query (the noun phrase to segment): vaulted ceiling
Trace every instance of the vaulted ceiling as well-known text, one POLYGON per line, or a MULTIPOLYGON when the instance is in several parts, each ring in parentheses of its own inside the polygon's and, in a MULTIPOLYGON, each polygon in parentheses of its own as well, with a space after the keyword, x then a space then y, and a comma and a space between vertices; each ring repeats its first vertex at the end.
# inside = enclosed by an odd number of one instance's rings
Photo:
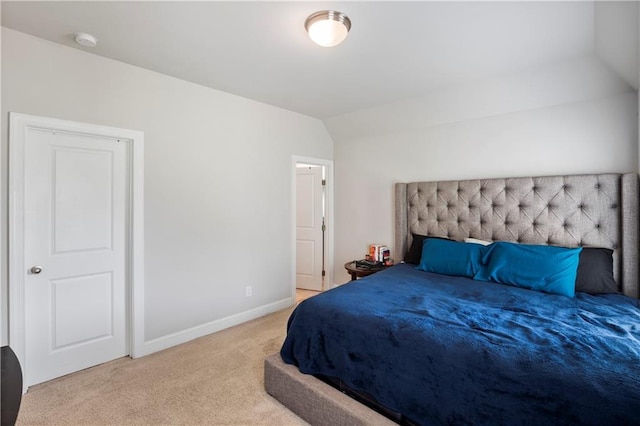
POLYGON ((20 2, 2 1, 2 25, 35 36, 213 88, 323 119, 399 100, 426 95, 431 91, 517 72, 559 61, 596 54, 594 2, 327 2, 183 2, 159 1, 155 2, 71 1, 20 2), (346 13, 352 21, 352 30, 344 43, 334 48, 324 48, 314 45, 307 36, 303 24, 309 14, 322 9, 334 9, 346 13), (97 48, 87 49, 73 43, 73 32, 89 32, 99 39, 97 48))

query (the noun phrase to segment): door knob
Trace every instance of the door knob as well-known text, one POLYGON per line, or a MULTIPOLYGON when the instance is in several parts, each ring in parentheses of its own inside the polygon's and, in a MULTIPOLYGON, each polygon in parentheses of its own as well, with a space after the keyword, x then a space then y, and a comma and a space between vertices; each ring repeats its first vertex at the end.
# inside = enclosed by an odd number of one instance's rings
POLYGON ((42 272, 42 267, 38 265, 37 265, 35 266, 34 266, 30 269, 31 273, 36 274, 38 274, 42 272))

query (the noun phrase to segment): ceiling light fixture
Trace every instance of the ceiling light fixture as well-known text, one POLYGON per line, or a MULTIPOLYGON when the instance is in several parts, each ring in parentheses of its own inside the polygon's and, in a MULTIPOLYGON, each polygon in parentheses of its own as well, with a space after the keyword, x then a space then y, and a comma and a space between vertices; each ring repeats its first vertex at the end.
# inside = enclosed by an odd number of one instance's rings
POLYGON ((75 42, 81 45, 81 46, 93 48, 97 45, 97 41, 96 37, 86 33, 75 33, 74 36, 75 42))
POLYGON ((311 39, 317 44, 324 47, 332 47, 341 43, 346 37, 351 27, 351 21, 346 15, 340 12, 331 10, 326 10, 314 13, 307 18, 305 22, 305 27, 311 39))

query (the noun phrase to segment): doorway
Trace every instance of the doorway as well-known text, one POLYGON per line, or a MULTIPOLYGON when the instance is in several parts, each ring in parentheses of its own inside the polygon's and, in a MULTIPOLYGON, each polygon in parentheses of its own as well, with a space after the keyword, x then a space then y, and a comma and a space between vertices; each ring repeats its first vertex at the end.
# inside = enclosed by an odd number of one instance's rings
POLYGON ((294 299, 299 299, 300 295, 296 295, 296 289, 319 292, 331 288, 332 278, 332 239, 333 231, 332 220, 333 166, 332 161, 299 157, 294 157, 293 164, 293 216, 294 220, 293 233, 293 250, 294 256, 293 291, 294 299))
POLYGON ((325 203, 326 171, 324 166, 300 163, 296 164, 296 289, 322 291, 325 272, 325 236, 326 226, 325 203))
POLYGON ((10 113, 10 177, 9 224, 10 300, 9 342, 22 365, 25 391, 29 386, 127 355, 136 356, 142 341, 143 295, 142 132, 72 122, 28 115, 10 113))

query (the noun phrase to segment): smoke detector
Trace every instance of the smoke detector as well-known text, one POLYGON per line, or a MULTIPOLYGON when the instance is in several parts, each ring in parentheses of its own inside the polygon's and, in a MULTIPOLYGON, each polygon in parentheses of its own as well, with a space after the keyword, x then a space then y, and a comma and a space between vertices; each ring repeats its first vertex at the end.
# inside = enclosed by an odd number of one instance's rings
POLYGON ((85 33, 76 33, 74 34, 75 40, 75 42, 81 45, 82 46, 92 48, 96 46, 97 44, 97 39, 93 35, 85 33))

